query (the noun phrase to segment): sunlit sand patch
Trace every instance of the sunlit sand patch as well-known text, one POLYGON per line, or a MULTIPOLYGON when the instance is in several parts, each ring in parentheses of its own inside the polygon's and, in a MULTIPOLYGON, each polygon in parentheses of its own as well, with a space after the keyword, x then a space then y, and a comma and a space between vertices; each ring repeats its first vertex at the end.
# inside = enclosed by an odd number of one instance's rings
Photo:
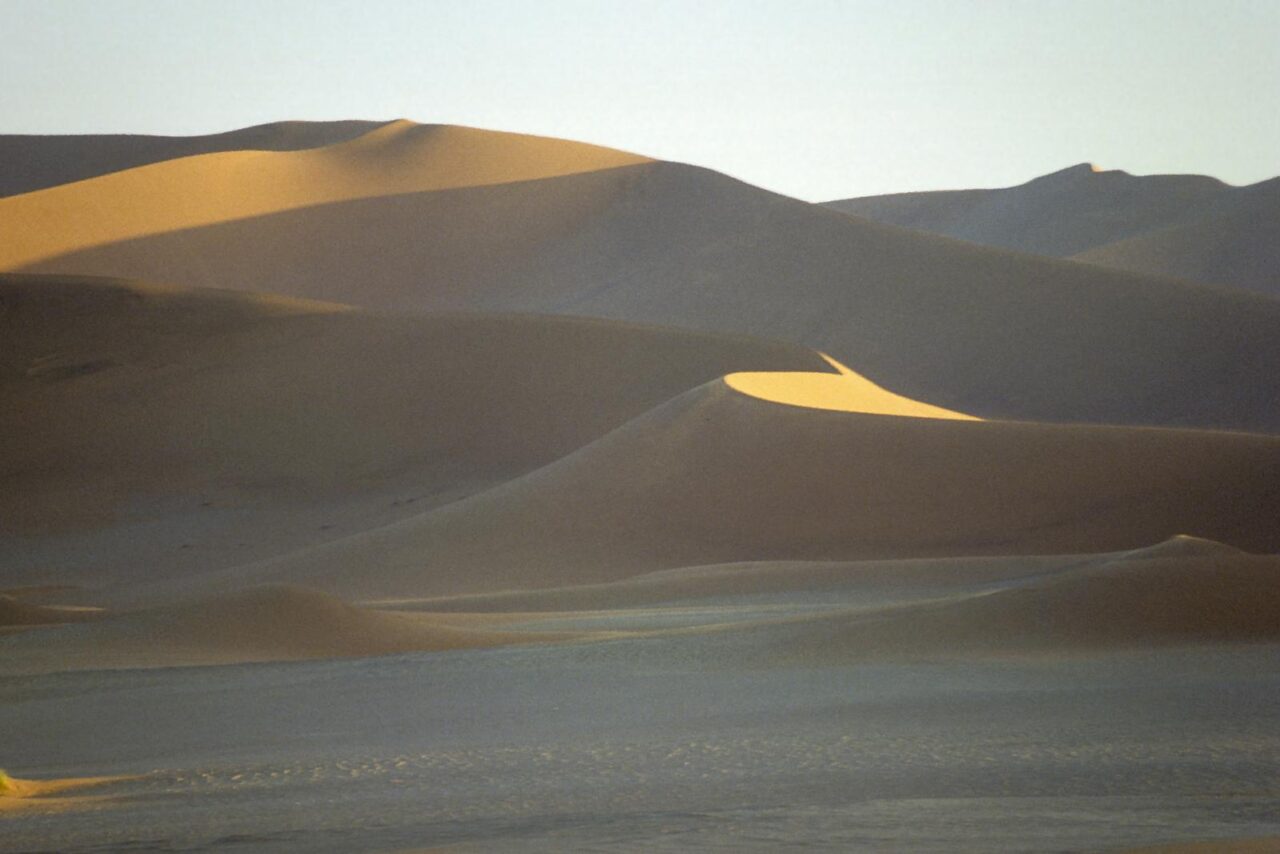
POLYGON ((11 270, 82 249, 164 232, 215 224, 313 206, 360 199, 537 180, 651 162, 649 158, 584 143, 452 126, 424 126, 400 119, 348 141, 329 146, 298 151, 239 150, 197 155, 154 163, 0 200, 0 229, 7 238, 0 250, 0 268, 11 270))
POLYGON ((83 790, 92 789, 114 783, 141 779, 137 776, 124 775, 36 780, 13 778, 0 769, 0 812, 20 810, 64 810, 86 803, 108 801, 111 796, 103 795, 86 796, 78 793, 83 790))
POLYGON ((739 372, 724 377, 725 383, 738 392, 767 401, 802 407, 828 410, 924 418, 962 420, 981 420, 969 415, 935 406, 898 395, 879 386, 825 354, 821 354, 837 373, 801 372, 739 372))

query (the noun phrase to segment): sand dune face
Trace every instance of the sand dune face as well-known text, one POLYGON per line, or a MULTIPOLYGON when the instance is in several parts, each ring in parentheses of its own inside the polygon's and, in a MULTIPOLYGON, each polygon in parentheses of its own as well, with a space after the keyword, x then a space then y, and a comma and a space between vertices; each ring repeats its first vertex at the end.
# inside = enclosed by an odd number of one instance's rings
POLYGON ((424 595, 610 581, 664 568, 742 561, 779 560, 849 560, 881 557, 1088 552, 1127 549, 1189 531, 1260 552, 1280 547, 1274 527, 1280 476, 1280 439, 1204 432, 894 418, 803 409, 746 398, 719 381, 690 392, 548 467, 481 495, 419 517, 244 570, 246 576, 296 579, 359 595, 424 595), (375 556, 380 571, 356 573, 375 556))
POLYGON ((86 669, 159 667, 240 662, 367 656, 413 651, 459 649, 563 640, 573 635, 557 633, 506 632, 435 621, 424 615, 381 612, 352 606, 312 590, 287 586, 270 586, 245 590, 228 596, 118 616, 87 625, 46 629, 0 639, 0 672, 25 673, 86 669))
MULTIPOLYGON (((1278 426, 1276 372, 1261 368, 1280 361, 1280 305, 1273 301, 1051 259, 1014 255, 860 220, 770 194, 695 167, 656 163, 607 168, 593 172, 514 183, 364 198, 158 234, 67 254, 31 266, 38 271, 81 271, 201 285, 264 290, 393 309, 528 311, 585 315, 787 339, 816 347, 896 394, 984 417, 1274 430, 1278 426)), ((286 157, 338 158, 338 147, 286 157)))
MULTIPOLYGON (((114 282, 10 277, 0 282, 5 350, 0 359, 0 386, 9 405, 0 414, 4 478, 0 517, 9 536, 48 536, 164 514, 172 504, 214 522, 231 506, 255 506, 266 519, 280 502, 311 502, 365 495, 389 506, 386 483, 428 505, 542 466, 692 387, 739 369, 820 370, 826 366, 814 352, 790 345, 597 321, 506 316, 385 317, 320 303, 114 282)), ((160 569, 197 558, 200 549, 177 551, 188 538, 151 555, 119 560, 160 569)), ((131 543, 163 540, 153 531, 131 543)))
POLYGON ((144 236, 332 202, 386 195, 530 180, 643 162, 646 158, 583 144, 444 126, 424 126, 402 121, 379 126, 352 140, 324 147, 297 151, 236 150, 174 159, 0 200, 0 228, 8 235, 0 256, 0 268, 12 270, 77 250, 144 236))

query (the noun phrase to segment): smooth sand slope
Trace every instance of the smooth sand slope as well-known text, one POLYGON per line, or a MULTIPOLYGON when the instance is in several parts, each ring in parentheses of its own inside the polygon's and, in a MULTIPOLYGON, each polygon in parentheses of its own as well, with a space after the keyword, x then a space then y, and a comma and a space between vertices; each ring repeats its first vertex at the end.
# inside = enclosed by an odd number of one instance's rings
POLYGON ((1170 644, 1259 643, 1280 641, 1280 557, 1250 555, 1212 543, 1180 541, 1070 570, 1014 583, 1000 589, 938 602, 908 605, 865 614, 824 617, 766 628, 773 637, 764 655, 771 660, 843 661, 883 657, 947 657, 970 654, 1000 655, 1124 648, 1144 649, 1170 644))
POLYGON ((1184 219, 1190 211, 1230 193, 1234 188, 1216 179, 1197 175, 1163 175, 1139 176, 1082 163, 1010 188, 906 193, 825 202, 825 206, 846 213, 996 247, 1044 255, 1065 257, 1184 219))
POLYGON ((7 237, 0 251, 0 269, 12 270, 77 250, 150 235, 326 203, 386 195, 530 180, 644 162, 646 158, 588 145, 447 126, 426 126, 400 121, 378 126, 354 139, 325 147, 295 151, 235 150, 175 159, 0 200, 0 229, 7 237))
POLYGON ((1280 297, 1280 242, 1275 239, 1280 230, 1280 178, 1234 190, 1202 209, 1190 221, 1161 228, 1087 250, 1074 256, 1077 260, 1115 268, 1230 285, 1280 297))
POLYGON ((232 585, 263 578, 291 579, 359 596, 428 595, 605 582, 666 568, 761 560, 840 560, 957 555, 1099 552, 1134 548, 1187 531, 1257 551, 1280 550, 1274 519, 1280 511, 1280 439, 1243 434, 903 418, 804 409, 752 399, 715 381, 658 408, 583 449, 527 476, 432 513, 242 570, 221 581, 232 585))
POLYGON ((249 589, 227 596, 125 614, 85 625, 40 629, 0 639, 0 672, 27 673, 90 669, 159 667, 381 655, 401 652, 462 649, 565 640, 582 636, 578 633, 508 632, 447 617, 373 610, 353 606, 313 590, 289 586, 268 586, 249 589))
POLYGON ((0 135, 0 197, 29 192, 176 158, 208 153, 243 150, 292 151, 320 147, 350 140, 387 123, 370 121, 284 121, 249 127, 228 132, 197 136, 161 136, 122 134, 51 135, 0 135))
MULTIPOLYGON (((586 315, 781 338, 820 349, 880 385, 910 398, 984 417, 1182 425, 1261 430, 1279 429, 1280 302, 1057 260, 1017 255, 861 220, 775 195, 702 169, 665 163, 649 163, 542 180, 360 199, 157 235, 66 255, 35 266, 39 270, 143 276, 154 280, 259 290, 396 309, 507 310, 586 315)), ((365 142, 283 157, 337 157, 365 142)), ((503 152, 510 138, 494 134, 491 146, 503 152)), ((370 170, 387 159, 375 153, 370 170)))
MULTIPOLYGON (((41 584, 67 580, 58 573, 83 569, 90 581, 103 561, 157 573, 195 561, 236 561, 279 534, 267 520, 280 505, 350 500, 376 506, 368 525, 464 495, 551 462, 684 391, 735 370, 825 370, 827 365, 811 350, 784 344, 599 321, 507 316, 384 317, 323 304, 229 292, 194 291, 119 281, 0 277, 1 390, 8 404, 0 413, 0 522, 7 536, 5 566, 12 573, 24 562, 41 584), (164 517, 169 513, 188 519, 182 538, 173 542, 154 527, 121 537, 120 552, 85 547, 90 566, 50 566, 38 551, 20 559, 17 552, 31 537, 55 538, 164 517), (222 527, 249 551, 215 555, 205 548, 209 526, 222 527), (246 508, 247 518, 225 515, 234 507, 246 508), (235 537, 237 524, 251 533, 235 537)), ((303 543, 327 536, 313 524, 297 533, 303 543)))

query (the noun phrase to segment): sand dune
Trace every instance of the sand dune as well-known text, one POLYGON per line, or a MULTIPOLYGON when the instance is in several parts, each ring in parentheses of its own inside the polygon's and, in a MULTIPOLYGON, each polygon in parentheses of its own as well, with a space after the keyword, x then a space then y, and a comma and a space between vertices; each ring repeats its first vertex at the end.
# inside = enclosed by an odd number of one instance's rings
POLYGON ((329 122, 285 121, 249 127, 228 132, 197 136, 161 136, 117 134, 56 135, 0 135, 0 197, 29 192, 176 158, 218 152, 245 150, 290 151, 321 147, 347 141, 372 130, 385 123, 369 121, 333 121, 329 122))
POLYGON ((232 578, 285 578, 364 596, 446 594, 612 581, 660 569, 741 561, 832 560, 986 554, 1101 552, 1133 548, 1187 531, 1257 551, 1280 549, 1274 519, 1280 508, 1280 438, 1209 432, 899 418, 801 409, 747 398, 717 381, 682 396, 550 466, 502 486, 428 514, 253 567, 232 578))
POLYGON ((413 651, 474 648, 564 640, 580 636, 572 633, 508 632, 427 615, 379 611, 356 607, 309 589, 287 586, 257 587, 223 597, 120 615, 85 625, 50 628, 0 639, 0 672, 27 673, 88 669, 163 667, 244 662, 368 656, 413 651))
POLYGON ((1024 653, 1187 644, 1276 642, 1280 637, 1280 557, 1251 555, 1227 549, 1158 548, 1070 571, 1057 573, 992 591, 941 602, 909 605, 864 615, 825 617, 767 629, 776 635, 767 655, 778 659, 841 660, 881 657, 947 657, 959 654, 1014 655, 1024 653))
MULTIPOLYGON (((10 405, 1 410, 0 521, 8 536, 51 540, 104 526, 148 523, 146 533, 123 534, 112 547, 79 545, 81 581, 102 582, 102 564, 164 573, 200 561, 240 561, 283 534, 270 515, 289 504, 363 500, 371 526, 542 466, 692 387, 736 370, 824 370, 816 353, 792 345, 599 321, 508 316, 387 317, 295 300, 102 281, 5 277, 0 282, 0 333, 7 343, 0 358, 0 388, 10 405), (232 553, 208 551, 213 528, 225 529, 232 553), (173 513, 188 520, 167 535, 153 523, 173 513)), ((24 563, 32 568, 31 582, 73 581, 49 570, 64 563, 10 538, 5 561, 11 578, 24 563)), ((294 532, 299 544, 327 536, 312 523, 294 532)))
MULTIPOLYGON (((1268 367, 1280 361, 1280 302, 1057 260, 1011 254, 860 220, 771 194, 699 168, 653 162, 556 178, 335 203, 120 242, 35 264, 38 271, 88 272, 276 292, 397 309, 524 311, 586 315, 787 339, 818 348, 895 394, 984 417, 1280 430, 1280 376, 1268 367)), ((312 155, 331 158, 338 146, 312 155)))
POLYGON ((354 139, 325 147, 292 151, 238 150, 178 158, 0 200, 0 228, 7 236, 0 250, 0 269, 14 269, 81 249, 144 236, 320 204, 392 194, 503 183, 577 173, 643 162, 645 158, 588 145, 447 126, 423 126, 400 120, 377 127, 354 139))
POLYGON ((1190 209, 1209 204, 1235 189, 1217 179, 1195 175, 1165 175, 1135 176, 1121 170, 1107 170, 1085 162, 1010 188, 907 193, 826 202, 827 207, 846 213, 996 247, 1044 255, 1065 257, 1184 219, 1190 209))
POLYGON ((1078 260, 1114 268, 1230 285, 1280 297, 1280 245, 1274 238, 1280 227, 1280 178, 1256 185, 1235 189, 1198 212, 1194 219, 1089 249, 1074 256, 1078 260))

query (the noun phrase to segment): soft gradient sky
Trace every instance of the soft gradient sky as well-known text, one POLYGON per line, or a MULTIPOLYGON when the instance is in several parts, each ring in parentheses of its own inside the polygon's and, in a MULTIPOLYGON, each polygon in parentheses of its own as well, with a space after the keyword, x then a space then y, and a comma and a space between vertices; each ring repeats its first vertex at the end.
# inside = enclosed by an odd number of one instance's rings
POLYGON ((0 133, 205 133, 286 118, 408 118, 569 137, 711 167, 767 188, 812 200, 918 189, 1008 185, 1085 160, 1138 173, 1198 172, 1245 184, 1280 174, 1280 3, 1275 0, 812 0, 713 2, 559 2, 555 0, 358 0, 0 0, 0 133))

